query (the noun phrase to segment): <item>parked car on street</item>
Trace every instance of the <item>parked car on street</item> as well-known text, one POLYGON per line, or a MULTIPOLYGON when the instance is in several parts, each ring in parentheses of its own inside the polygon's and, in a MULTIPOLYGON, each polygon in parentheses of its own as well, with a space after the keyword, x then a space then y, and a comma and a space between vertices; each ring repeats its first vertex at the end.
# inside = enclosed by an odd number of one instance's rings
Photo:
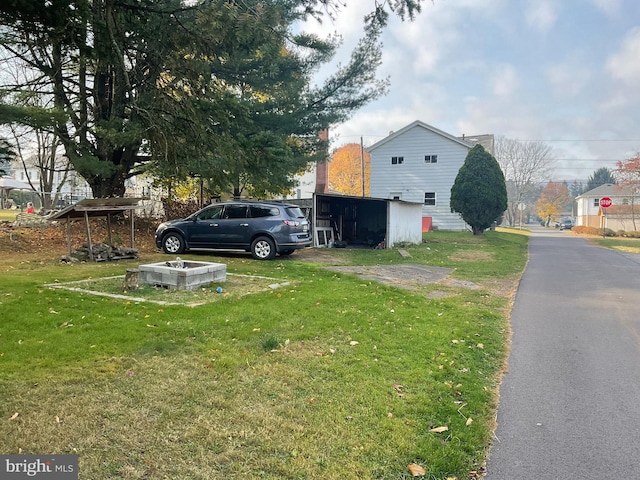
POLYGON ((299 207, 292 204, 276 202, 248 201, 229 201, 212 204, 183 219, 170 220, 159 225, 155 234, 156 246, 168 254, 179 254, 193 248, 243 250, 251 253, 254 258, 260 260, 272 260, 277 254, 290 255, 297 249, 311 246, 313 240, 308 221, 299 207))
POLYGON ((573 226, 573 221, 570 219, 563 219, 559 224, 559 228, 561 231, 564 230, 571 230, 571 229, 574 225, 573 226))

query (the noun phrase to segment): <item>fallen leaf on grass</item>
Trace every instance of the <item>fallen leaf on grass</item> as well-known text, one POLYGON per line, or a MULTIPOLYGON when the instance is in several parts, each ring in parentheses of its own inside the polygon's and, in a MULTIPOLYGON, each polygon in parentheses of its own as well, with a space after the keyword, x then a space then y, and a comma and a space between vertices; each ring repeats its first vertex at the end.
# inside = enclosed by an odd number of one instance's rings
POLYGON ((349 345, 351 346, 355 346, 359 344, 359 342, 357 341, 350 341, 349 345))
POLYGON ((151 328, 155 328, 158 326, 154 324, 146 324, 147 327, 151 328))
POLYGON ((19 412, 15 412, 10 418, 10 420, 14 420, 15 419, 19 416, 19 412))
POLYGON ((430 432, 435 433, 442 433, 447 431, 450 429, 446 426, 440 426, 442 427, 437 427, 430 429, 430 432))
POLYGON ((426 472, 424 468, 420 465, 419 464, 411 463, 407 467, 412 476, 415 477, 425 476, 426 472))
POLYGON ((470 417, 469 417, 466 422, 466 426, 470 426, 473 422, 473 419, 470 417))

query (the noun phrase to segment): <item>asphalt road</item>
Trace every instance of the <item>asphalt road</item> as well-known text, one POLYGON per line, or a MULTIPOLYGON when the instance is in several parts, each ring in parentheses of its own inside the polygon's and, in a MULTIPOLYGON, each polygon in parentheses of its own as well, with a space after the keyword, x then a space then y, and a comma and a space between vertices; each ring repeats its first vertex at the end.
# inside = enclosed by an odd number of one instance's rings
POLYGON ((592 246, 583 238, 555 230, 536 229, 530 241, 530 258, 517 294, 512 315, 512 342, 508 368, 501 387, 497 429, 487 465, 487 480, 565 480, 640 479, 640 254, 628 254, 592 246))

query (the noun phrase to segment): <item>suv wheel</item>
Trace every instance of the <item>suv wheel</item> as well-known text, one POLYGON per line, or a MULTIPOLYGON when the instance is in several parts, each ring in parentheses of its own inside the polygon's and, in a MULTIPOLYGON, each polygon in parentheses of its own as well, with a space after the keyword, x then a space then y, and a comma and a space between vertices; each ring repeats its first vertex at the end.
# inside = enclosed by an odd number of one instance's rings
POLYGON ((276 253, 275 243, 270 238, 263 236, 264 237, 259 237, 254 240, 251 245, 251 251, 252 255, 255 259, 262 260, 271 260, 275 257, 276 253))
POLYGON ((165 253, 170 254, 179 254, 185 252, 185 243, 183 238, 181 235, 172 232, 165 235, 162 240, 162 247, 165 253))

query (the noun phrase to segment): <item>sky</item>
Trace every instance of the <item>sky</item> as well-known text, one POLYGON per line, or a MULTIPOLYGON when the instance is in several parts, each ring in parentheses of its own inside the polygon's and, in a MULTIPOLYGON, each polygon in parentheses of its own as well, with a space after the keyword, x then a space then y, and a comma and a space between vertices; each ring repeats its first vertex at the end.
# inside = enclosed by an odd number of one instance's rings
MULTIPOLYGON (((640 149, 640 0, 432 0, 424 0, 421 12, 413 22, 393 18, 383 36, 383 57, 378 76, 391 80, 388 94, 362 108, 350 120, 331 130, 332 148, 362 139, 366 147, 416 120, 420 120, 455 136, 489 134, 525 141, 543 141, 552 148, 554 181, 585 181, 599 167, 615 168, 615 162, 633 157, 640 149)), ((334 22, 326 21, 321 25, 310 22, 305 29, 320 34, 339 33, 344 40, 335 62, 346 62, 348 54, 362 34, 362 18, 373 6, 374 0, 350 0, 334 22)), ((318 73, 319 82, 327 70, 318 73)))

